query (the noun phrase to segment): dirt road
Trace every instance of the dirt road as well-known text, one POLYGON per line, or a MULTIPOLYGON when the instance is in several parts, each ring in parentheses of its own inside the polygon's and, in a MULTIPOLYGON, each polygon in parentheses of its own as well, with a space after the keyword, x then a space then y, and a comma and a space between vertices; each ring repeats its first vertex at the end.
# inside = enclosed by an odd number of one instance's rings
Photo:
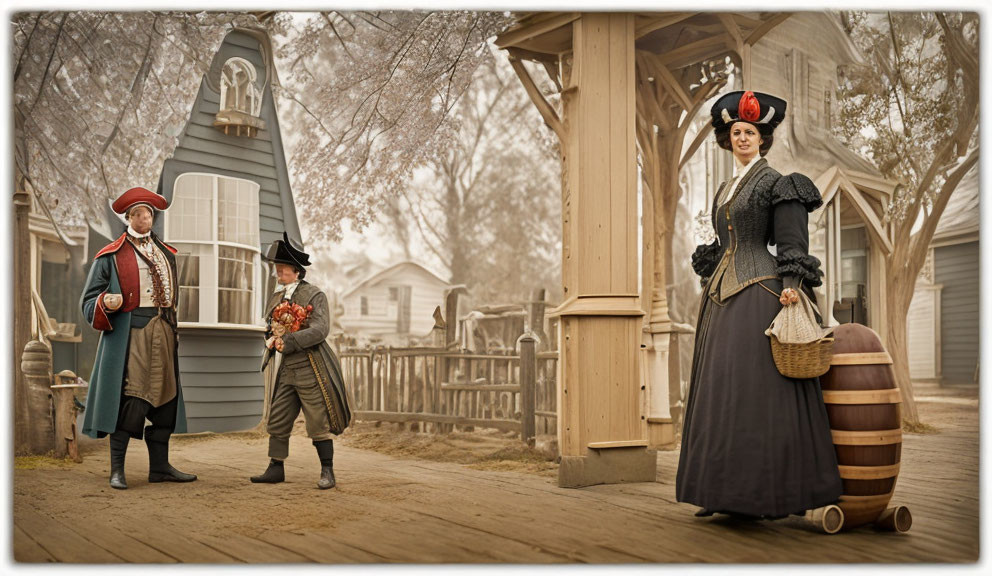
POLYGON ((14 559, 23 562, 185 562, 208 563, 273 562, 422 562, 603 563, 654 562, 972 562, 978 558, 978 392, 930 392, 919 408, 924 419, 940 428, 937 434, 905 435, 902 469, 893 502, 909 505, 915 520, 908 534, 882 533, 868 528, 826 537, 797 517, 773 522, 743 522, 724 517, 694 518, 694 507, 675 502, 674 481, 678 452, 659 452, 657 482, 576 489, 557 488, 554 465, 497 434, 430 442, 407 433, 397 436, 385 426, 378 430, 366 426, 336 444, 335 469, 340 486, 327 492, 315 489, 320 464, 306 437, 293 436, 284 485, 252 485, 247 477, 265 469, 266 438, 246 433, 174 439, 173 464, 199 475, 197 483, 147 484, 147 456, 142 443, 132 443, 127 462, 128 491, 114 491, 107 486, 108 456, 102 443, 79 465, 20 460, 14 475, 14 559))

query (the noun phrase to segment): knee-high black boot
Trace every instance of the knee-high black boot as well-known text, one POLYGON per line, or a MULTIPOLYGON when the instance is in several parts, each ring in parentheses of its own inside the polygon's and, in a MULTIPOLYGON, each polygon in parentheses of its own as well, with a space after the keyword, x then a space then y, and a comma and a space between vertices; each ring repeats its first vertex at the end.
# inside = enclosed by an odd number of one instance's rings
POLYGON ((130 437, 129 433, 125 431, 117 431, 109 435, 111 472, 110 473, 110 486, 115 489, 127 489, 125 473, 125 460, 126 452, 130 437))
POLYGON ((326 440, 312 442, 317 450, 321 464, 321 470, 320 477, 317 484, 318 488, 323 489, 333 488, 336 484, 336 482, 333 471, 333 442, 330 438, 326 440))
POLYGON ((197 479, 197 475, 182 472, 175 468, 169 463, 168 452, 169 439, 171 432, 166 429, 157 429, 150 426, 145 428, 145 438, 149 455, 149 483, 166 482, 191 482, 197 479))

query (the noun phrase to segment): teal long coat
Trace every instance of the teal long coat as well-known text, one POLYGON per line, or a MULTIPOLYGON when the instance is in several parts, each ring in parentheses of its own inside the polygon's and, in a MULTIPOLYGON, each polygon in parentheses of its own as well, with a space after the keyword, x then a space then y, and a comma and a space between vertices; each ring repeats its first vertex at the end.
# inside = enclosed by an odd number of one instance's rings
MULTIPOLYGON (((128 350, 131 312, 118 311, 106 313, 113 330, 102 330, 90 379, 82 429, 83 433, 94 438, 98 438, 98 432, 112 433, 116 430, 128 350)), ((104 293, 122 294, 115 256, 116 250, 99 256, 94 261, 87 278, 80 304, 86 321, 99 330, 94 324, 98 296, 104 293)), ((179 383, 178 342, 177 337, 175 354, 178 402, 175 433, 184 433, 187 429, 182 389, 179 383)), ((175 256, 160 242, 156 242, 165 254, 173 270, 173 277, 177 278, 175 256)))

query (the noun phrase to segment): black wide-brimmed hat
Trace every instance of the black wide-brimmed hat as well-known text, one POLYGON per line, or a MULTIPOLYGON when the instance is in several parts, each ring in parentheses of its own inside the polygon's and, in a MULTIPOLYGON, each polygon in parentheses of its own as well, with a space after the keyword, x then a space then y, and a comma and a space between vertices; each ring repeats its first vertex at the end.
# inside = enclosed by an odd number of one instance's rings
POLYGON ((310 265, 309 255, 301 249, 293 245, 286 232, 284 231, 282 240, 276 240, 270 244, 264 256, 265 259, 274 263, 281 263, 291 265, 297 268, 300 272, 300 279, 305 275, 305 267, 310 265))
POLYGON ((748 91, 735 91, 722 95, 711 108, 712 126, 717 130, 728 128, 735 122, 747 122, 769 131, 773 131, 784 118, 787 104, 785 100, 765 93, 748 91))

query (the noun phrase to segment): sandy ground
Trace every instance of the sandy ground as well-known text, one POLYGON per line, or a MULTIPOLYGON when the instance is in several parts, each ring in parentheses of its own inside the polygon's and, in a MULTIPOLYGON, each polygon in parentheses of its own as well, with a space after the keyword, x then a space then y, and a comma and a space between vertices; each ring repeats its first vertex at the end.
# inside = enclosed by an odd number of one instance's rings
MULTIPOLYGON (((557 466, 547 451, 525 447, 514 435, 491 431, 437 435, 412 433, 391 424, 357 424, 335 441, 338 488, 326 492, 315 489, 320 466, 315 450, 297 425, 286 466, 287 482, 277 485, 252 485, 247 478, 266 468, 267 437, 257 432, 176 436, 172 446, 172 464, 201 478, 190 484, 148 484, 145 444, 131 441, 126 468, 130 490, 116 492, 108 486, 109 461, 106 440, 86 442, 82 464, 41 457, 17 459, 14 473, 15 557, 22 561, 149 562, 382 562, 477 562, 826 561, 845 536, 831 537, 830 547, 798 519, 762 524, 758 531, 729 527, 722 519, 709 522, 691 517, 695 508, 674 502, 674 476, 678 451, 660 451, 657 483, 567 490, 556 487, 557 466), (684 528, 668 548, 657 539, 674 526, 684 528), (708 538, 722 542, 719 555, 705 545, 708 538), (765 539, 776 555, 754 544, 765 539), (711 551, 691 552, 693 544, 711 551)), ((977 501, 977 388, 949 390, 918 388, 920 417, 935 428, 930 434, 907 434, 904 446, 905 500, 913 501, 920 519, 915 544, 902 550, 903 545, 880 552, 864 546, 843 561, 872 561, 877 558, 956 561, 977 557, 977 513, 959 526, 927 522, 928 509, 939 510, 943 504, 927 502, 928 490, 915 491, 910 466, 946 468, 941 458, 963 463, 949 480, 960 493, 948 498, 963 511, 977 501), (930 456, 946 450, 940 442, 970 452, 974 435, 975 454, 930 456)))

